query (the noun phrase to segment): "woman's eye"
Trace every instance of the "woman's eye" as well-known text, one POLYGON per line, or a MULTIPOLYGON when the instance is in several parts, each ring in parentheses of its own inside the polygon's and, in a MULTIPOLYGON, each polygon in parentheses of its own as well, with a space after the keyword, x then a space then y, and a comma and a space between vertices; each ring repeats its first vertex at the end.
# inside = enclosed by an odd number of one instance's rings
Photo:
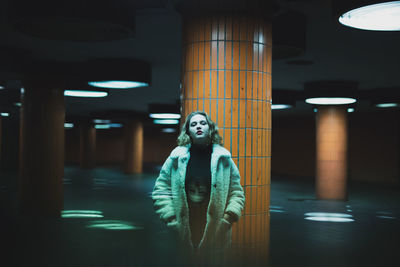
POLYGON ((207 123, 204 121, 202 121, 201 124, 204 125, 207 123))

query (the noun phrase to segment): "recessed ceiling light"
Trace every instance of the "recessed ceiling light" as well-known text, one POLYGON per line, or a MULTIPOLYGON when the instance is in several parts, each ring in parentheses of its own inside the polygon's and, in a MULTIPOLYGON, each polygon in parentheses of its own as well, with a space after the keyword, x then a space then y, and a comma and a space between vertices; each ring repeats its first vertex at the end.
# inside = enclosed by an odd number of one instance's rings
POLYGON ((0 112, 0 116, 5 117, 9 117, 9 113, 5 112, 1 113, 0 112))
POLYGON ((338 105, 351 104, 356 102, 356 99, 352 98, 344 97, 315 97, 311 98, 308 98, 304 101, 309 104, 324 105, 338 105))
POLYGON ((172 113, 151 113, 149 114, 150 118, 159 119, 180 119, 181 117, 181 115, 180 114, 172 113))
POLYGON ((5 87, 0 85, 0 90, 4 89, 5 87))
POLYGON ((141 87, 148 86, 148 83, 132 81, 122 81, 114 80, 111 80, 107 81, 94 81, 88 82, 89 85, 95 87, 105 88, 120 89, 127 89, 141 87))
POLYGON ((293 107, 292 106, 287 104, 272 104, 271 107, 272 111, 273 110, 288 109, 293 107))
POLYGON ((74 127, 74 124, 72 123, 64 123, 64 128, 68 128, 69 129, 74 127))
POLYGON ((121 128, 124 126, 120 123, 111 123, 109 124, 110 128, 121 128))
POLYGON ((348 108, 347 111, 349 113, 351 113, 355 111, 355 109, 353 108, 348 108))
POLYGON ((102 124, 103 123, 104 124, 111 123, 111 120, 99 119, 94 119, 93 122, 97 124, 102 124))
POLYGON ((176 132, 176 129, 174 128, 163 128, 161 131, 164 133, 172 133, 176 132))
POLYGON ((375 105, 377 106, 375 107, 382 108, 387 108, 396 107, 399 105, 396 103, 380 103, 375 105))
POLYGON ((339 22, 344 25, 351 27, 365 30, 384 31, 400 31, 400 1, 389 1, 391 2, 386 2, 369 5, 348 11, 339 17, 339 22))
POLYGON ((152 122, 154 122, 154 124, 179 124, 179 120, 171 119, 156 119, 152 122))
POLYGON ((104 97, 108 95, 108 93, 103 91, 97 91, 79 90, 65 90, 64 93, 65 96, 80 97, 104 97))
POLYGON ((106 124, 97 124, 93 127, 96 129, 109 129, 110 127, 110 125, 106 124))

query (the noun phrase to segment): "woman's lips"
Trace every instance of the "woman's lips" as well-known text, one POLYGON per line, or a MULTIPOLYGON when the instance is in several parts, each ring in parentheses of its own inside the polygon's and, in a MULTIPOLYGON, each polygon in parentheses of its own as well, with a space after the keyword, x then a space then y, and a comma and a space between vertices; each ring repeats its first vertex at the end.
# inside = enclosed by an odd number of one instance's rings
POLYGON ((196 134, 199 135, 203 133, 202 131, 197 131, 196 134))

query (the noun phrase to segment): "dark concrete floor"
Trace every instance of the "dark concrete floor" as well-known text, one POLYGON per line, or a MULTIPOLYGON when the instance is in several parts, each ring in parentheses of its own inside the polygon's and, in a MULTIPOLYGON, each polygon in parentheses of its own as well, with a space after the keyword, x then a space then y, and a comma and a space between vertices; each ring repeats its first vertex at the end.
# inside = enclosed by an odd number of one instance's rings
MULTIPOLYGON (((119 168, 99 168, 92 170, 84 170, 74 167, 67 167, 65 171, 64 188, 64 210, 89 210, 97 212, 93 216, 100 217, 45 219, 25 217, 17 214, 17 198, 16 173, 2 172, 0 182, 1 243, 6 244, 1 250, 3 264, 8 257, 11 262, 1 266, 27 266, 32 264, 46 266, 181 266, 175 250, 173 237, 155 215, 150 195, 157 173, 153 172, 140 175, 124 175, 119 168), (90 227, 105 222, 110 223, 114 230, 90 227), (117 229, 121 222, 130 227, 129 229, 117 229)), ((313 183, 309 181, 299 181, 273 177, 271 188, 270 266, 400 266, 400 191, 398 187, 370 185, 353 183, 349 185, 349 201, 315 201, 313 183), (342 213, 355 221, 349 222, 326 222, 306 220, 306 213, 310 212, 319 212, 342 213)))

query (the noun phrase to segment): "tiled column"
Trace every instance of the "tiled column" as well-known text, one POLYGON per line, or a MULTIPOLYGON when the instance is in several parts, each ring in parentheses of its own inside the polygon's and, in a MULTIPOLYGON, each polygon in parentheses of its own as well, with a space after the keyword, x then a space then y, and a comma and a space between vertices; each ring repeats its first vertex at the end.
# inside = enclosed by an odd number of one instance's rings
POLYGON ((79 127, 80 127, 80 162, 81 168, 85 168, 87 169, 94 168, 95 164, 96 150, 96 130, 93 125, 89 122, 82 122, 79 127))
POLYGON ((226 148, 231 151, 232 156, 240 171, 241 177, 241 182, 245 192, 246 202, 243 216, 233 228, 232 246, 239 251, 248 250, 252 253, 257 250, 259 255, 266 256, 268 252, 269 238, 270 169, 271 153, 270 147, 271 133, 271 43, 271 26, 264 19, 253 16, 212 16, 187 18, 184 22, 184 31, 182 85, 182 100, 183 116, 187 116, 192 111, 205 110, 217 124, 226 148))
POLYGON ((316 155, 317 159, 316 166, 316 195, 318 199, 326 199, 345 200, 347 196, 346 188, 347 178, 347 107, 331 106, 318 106, 316 125, 316 155))
POLYGON ((19 210, 22 214, 38 216, 59 216, 63 206, 63 184, 62 184, 64 173, 64 124, 65 110, 63 90, 64 85, 61 81, 53 80, 49 77, 37 78, 27 78, 24 82, 25 91, 23 96, 23 100, 21 122, 22 127, 21 138, 21 158, 19 192, 19 210))
POLYGON ((125 148, 124 171, 128 174, 142 173, 143 167, 143 124, 139 121, 133 121, 125 124, 124 126, 125 148))

